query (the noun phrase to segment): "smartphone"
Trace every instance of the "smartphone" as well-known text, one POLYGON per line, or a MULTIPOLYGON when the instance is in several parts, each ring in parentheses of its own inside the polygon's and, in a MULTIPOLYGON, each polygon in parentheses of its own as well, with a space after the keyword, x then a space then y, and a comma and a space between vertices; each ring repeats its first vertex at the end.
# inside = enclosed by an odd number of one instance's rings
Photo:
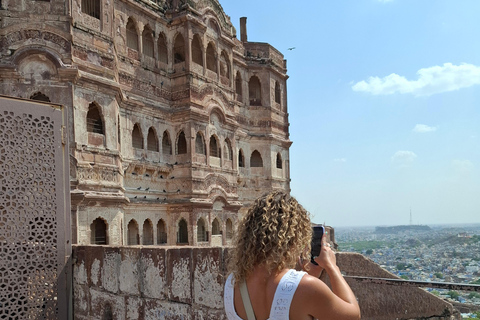
POLYGON ((311 244, 311 262, 316 265, 318 265, 314 260, 315 257, 319 256, 321 249, 322 242, 322 238, 325 232, 325 229, 323 225, 315 225, 313 228, 311 244))

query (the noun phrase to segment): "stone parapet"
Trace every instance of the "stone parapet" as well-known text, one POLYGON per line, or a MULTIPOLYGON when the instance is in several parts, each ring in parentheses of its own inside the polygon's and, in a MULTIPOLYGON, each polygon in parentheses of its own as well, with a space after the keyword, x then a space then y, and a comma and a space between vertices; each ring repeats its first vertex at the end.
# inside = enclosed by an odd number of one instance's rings
MULTIPOLYGON (((105 316, 111 314, 113 319, 145 320, 156 319, 226 319, 223 309, 223 287, 226 276, 226 260, 229 248, 213 247, 145 247, 137 246, 123 247, 101 246, 74 246, 74 269, 73 273, 74 309, 74 319, 105 319, 105 316)), ((452 305, 419 288, 390 286, 385 284, 371 283, 360 283, 348 280, 359 302, 363 319, 380 320, 403 319, 460 319, 458 313, 452 305)), ((339 253, 336 261, 344 274, 357 276, 396 278, 372 261, 358 254, 339 253)), ((321 277, 328 284, 328 277, 321 277)))

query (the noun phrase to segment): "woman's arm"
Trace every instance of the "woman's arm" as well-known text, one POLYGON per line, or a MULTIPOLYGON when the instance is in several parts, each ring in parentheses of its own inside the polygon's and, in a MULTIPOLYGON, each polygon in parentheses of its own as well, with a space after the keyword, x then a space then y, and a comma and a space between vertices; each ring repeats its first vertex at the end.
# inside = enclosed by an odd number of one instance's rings
POLYGON ((349 319, 360 319, 360 309, 354 294, 342 275, 336 263, 336 259, 335 254, 327 243, 324 236, 322 240, 322 247, 320 255, 314 260, 318 263, 318 267, 310 262, 307 268, 308 275, 304 276, 300 284, 299 291, 301 294, 305 310, 309 310, 309 314, 318 319, 334 319, 338 320, 349 319), (324 268, 329 277, 332 289, 330 288, 318 278, 324 268))

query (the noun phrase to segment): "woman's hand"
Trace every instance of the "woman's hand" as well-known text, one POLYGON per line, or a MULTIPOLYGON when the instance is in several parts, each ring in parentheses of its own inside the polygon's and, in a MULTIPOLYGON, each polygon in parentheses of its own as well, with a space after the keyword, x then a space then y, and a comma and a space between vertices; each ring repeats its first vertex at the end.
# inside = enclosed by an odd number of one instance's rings
POLYGON ((330 270, 334 267, 336 267, 336 259, 335 252, 331 249, 331 245, 327 242, 327 240, 325 233, 322 238, 322 244, 320 254, 319 256, 315 258, 315 261, 318 265, 320 267, 323 269, 330 270))

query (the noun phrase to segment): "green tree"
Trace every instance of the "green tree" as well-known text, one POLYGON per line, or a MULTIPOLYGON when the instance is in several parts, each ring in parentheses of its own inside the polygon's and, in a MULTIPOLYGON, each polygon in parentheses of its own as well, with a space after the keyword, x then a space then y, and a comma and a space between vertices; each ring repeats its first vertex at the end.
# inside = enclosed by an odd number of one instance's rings
POLYGON ((480 285, 480 278, 478 278, 478 279, 472 282, 471 283, 471 284, 475 284, 480 285))
POLYGON ((441 293, 437 290, 433 290, 430 292, 436 296, 439 296, 440 294, 441 293))
POLYGON ((450 290, 452 291, 448 291, 447 294, 447 295, 451 296, 449 297, 455 300, 460 296, 458 292, 454 291, 450 290))
POLYGON ((405 280, 409 280, 409 277, 406 275, 402 275, 399 277, 405 280))
POLYGON ((406 264, 404 263, 398 263, 396 266, 397 270, 405 270, 406 268, 406 264))
POLYGON ((469 299, 478 298, 480 298, 480 293, 475 292, 471 292, 468 296, 469 299))
POLYGON ((374 252, 373 251, 372 249, 368 249, 368 251, 367 249, 365 253, 368 255, 370 255, 374 252))
POLYGON ((434 276, 440 279, 443 279, 444 277, 442 273, 441 272, 437 272, 433 274, 436 275, 434 276))

